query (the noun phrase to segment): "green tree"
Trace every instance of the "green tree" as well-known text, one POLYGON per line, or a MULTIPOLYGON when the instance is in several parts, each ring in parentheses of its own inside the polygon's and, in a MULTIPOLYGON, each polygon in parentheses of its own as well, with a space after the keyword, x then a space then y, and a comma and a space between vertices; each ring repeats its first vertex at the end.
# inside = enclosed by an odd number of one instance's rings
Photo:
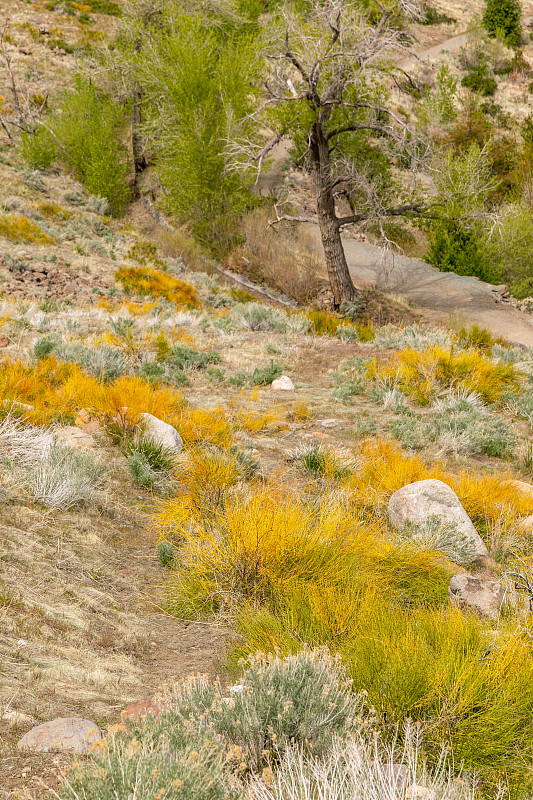
POLYGON ((237 216, 254 202, 249 190, 250 180, 227 169, 226 141, 234 119, 246 117, 258 78, 255 46, 258 29, 256 20, 262 6, 258 3, 250 4, 245 13, 230 4, 185 4, 179 0, 137 0, 129 6, 116 49, 112 54, 116 91, 133 98, 132 141, 137 177, 144 159, 153 164, 162 188, 162 205, 190 229, 197 239, 220 253, 232 243, 237 216))
POLYGON ((253 142, 246 130, 234 143, 235 163, 254 163, 260 169, 275 145, 283 138, 290 140, 313 174, 318 222, 335 306, 359 297, 349 272, 341 236, 342 229, 347 225, 364 222, 376 224, 386 238, 383 219, 419 213, 424 209, 414 181, 410 190, 403 190, 390 165, 395 161, 403 170, 419 164, 425 147, 394 111, 386 90, 391 81, 391 56, 403 46, 398 24, 402 17, 417 9, 409 0, 359 4, 344 0, 307 0, 299 12, 292 4, 284 3, 271 16, 271 23, 265 32, 266 64, 265 92, 258 99, 254 116, 258 134, 253 142), (259 135, 266 130, 273 131, 269 142, 259 135))
POLYGON ((32 166, 47 167, 55 160, 63 164, 92 194, 107 198, 112 213, 117 215, 123 212, 131 197, 129 174, 131 169, 128 151, 123 143, 127 124, 127 108, 114 100, 81 76, 76 82, 74 90, 66 94, 58 108, 42 121, 34 133, 23 137, 23 153, 32 166))
POLYGON ((505 41, 509 46, 516 47, 520 45, 522 39, 521 20, 521 9, 520 0, 487 0, 485 11, 483 17, 483 23, 487 31, 492 35, 501 35, 505 41))

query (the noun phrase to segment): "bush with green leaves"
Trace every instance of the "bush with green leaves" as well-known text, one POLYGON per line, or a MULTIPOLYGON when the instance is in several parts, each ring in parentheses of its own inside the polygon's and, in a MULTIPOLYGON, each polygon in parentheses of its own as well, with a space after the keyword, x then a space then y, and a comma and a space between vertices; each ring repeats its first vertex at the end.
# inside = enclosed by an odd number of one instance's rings
POLYGON ((174 546, 170 542, 163 540, 157 543, 156 549, 156 553, 159 560, 163 567, 171 566, 174 562, 175 558, 175 551, 174 546))
POLYGON ((250 108, 250 99, 254 92, 258 60, 255 53, 257 25, 246 20, 248 15, 243 8, 243 18, 220 6, 186 8, 177 2, 166 2, 155 18, 157 23, 133 21, 134 31, 126 30, 115 53, 119 64, 126 63, 129 72, 134 64, 136 84, 141 93, 144 123, 141 135, 148 142, 159 180, 164 188, 163 205, 188 226, 197 240, 218 252, 224 252, 233 241, 236 233, 236 221, 240 214, 255 202, 249 190, 251 179, 228 167, 228 156, 224 145, 234 120, 244 120, 250 108))
POLYGON ((176 462, 175 454, 163 445, 140 433, 127 440, 125 444, 125 452, 130 473, 134 483, 144 488, 162 491, 166 489, 169 479, 169 475, 176 462))
POLYGON ((468 227, 461 220, 439 220, 430 227, 428 235, 428 250, 424 257, 426 261, 444 272, 454 272, 460 275, 468 275, 475 276, 487 282, 496 283, 501 279, 501 269, 487 258, 484 251, 481 230, 475 226, 468 227))
POLYGON ((485 10, 483 16, 483 24, 487 31, 494 36, 501 36, 508 46, 517 47, 521 44, 522 37, 521 22, 521 7, 520 0, 487 0, 485 10))
POLYGON ((252 331, 285 331, 287 327, 287 321, 285 315, 278 310, 268 306, 253 302, 254 303, 247 303, 243 308, 240 317, 240 322, 242 327, 252 331))
POLYGON ((131 197, 131 191, 128 180, 130 170, 129 159, 123 140, 127 117, 127 108, 117 103, 109 96, 89 82, 79 78, 74 89, 65 95, 59 108, 48 117, 46 127, 38 127, 33 136, 26 135, 22 152, 32 167, 45 168, 56 160, 64 164, 87 189, 91 194, 106 199, 111 213, 118 215, 124 211, 131 197))
POLYGON ((174 368, 181 370, 191 369, 194 370, 204 370, 210 365, 220 364, 222 360, 220 354, 215 350, 209 350, 201 352, 184 345, 175 345, 170 352, 165 358, 165 362, 174 368))

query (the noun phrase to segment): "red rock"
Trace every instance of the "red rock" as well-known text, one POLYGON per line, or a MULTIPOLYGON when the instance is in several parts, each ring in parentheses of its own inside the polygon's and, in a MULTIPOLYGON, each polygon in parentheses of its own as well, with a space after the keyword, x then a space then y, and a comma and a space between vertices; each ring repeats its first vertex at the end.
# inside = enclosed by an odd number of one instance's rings
POLYGON ((161 716, 164 705, 161 699, 152 697, 137 701, 127 706, 121 713, 121 720, 130 719, 134 721, 151 714, 158 718, 161 716))

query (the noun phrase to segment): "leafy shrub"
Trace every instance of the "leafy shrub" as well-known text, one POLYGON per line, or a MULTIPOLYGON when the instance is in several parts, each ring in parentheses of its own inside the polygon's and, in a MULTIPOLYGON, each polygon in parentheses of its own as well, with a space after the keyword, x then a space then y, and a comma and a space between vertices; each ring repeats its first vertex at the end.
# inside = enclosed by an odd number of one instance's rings
POLYGON ((522 41, 521 18, 521 6, 519 0, 487 0, 485 11, 483 15, 483 24, 488 32, 493 35, 501 35, 507 44, 513 47, 518 47, 522 41))
POLYGON ((222 704, 214 720, 215 730, 231 743, 241 747, 252 769, 257 770, 278 760, 288 748, 295 746, 320 757, 330 748, 332 738, 346 737, 353 723, 360 702, 351 695, 350 684, 340 660, 333 660, 327 651, 315 651, 302 652, 283 658, 275 655, 250 657, 242 678, 243 690, 235 693, 231 704, 222 704))
POLYGON ((468 566, 473 562, 477 554, 476 547, 469 538, 457 531, 457 526, 453 523, 449 523, 437 516, 429 516, 422 525, 414 525, 408 522, 398 535, 402 538, 421 548, 440 552, 447 558, 463 566, 468 566))
POLYGON ((94 753, 86 766, 76 761, 65 779, 59 795, 60 800, 77 800, 81 797, 89 797, 93 800, 127 800, 136 796, 148 799, 183 800, 238 800, 243 795, 235 786, 225 767, 227 753, 223 745, 212 736, 191 736, 176 715, 166 715, 160 723, 149 717, 140 725, 130 725, 135 738, 128 738, 116 735, 110 738, 101 755, 94 753))
POLYGON ((121 214, 132 196, 128 181, 129 166, 127 152, 122 142, 122 135, 126 122, 126 109, 93 85, 80 79, 74 90, 65 95, 60 110, 49 119, 47 128, 41 127, 35 132, 33 143, 26 141, 25 151, 32 164, 44 167, 50 164, 49 154, 52 143, 56 142, 55 159, 62 161, 86 187, 91 194, 105 197, 113 214, 121 214), (44 160, 38 165, 40 155, 44 160))
POLYGON ((438 222, 431 226, 428 235, 428 250, 423 259, 444 272, 452 271, 457 274, 475 276, 487 282, 497 283, 501 277, 501 269, 493 265, 486 257, 483 248, 480 233, 474 229, 465 227, 464 223, 454 220, 449 220, 438 222))
POLYGON ((269 364, 264 367, 256 367, 253 371, 250 378, 250 384, 256 386, 269 385, 283 373, 283 367, 271 360, 269 364))
POLYGON ((496 80, 490 73, 488 63, 484 59, 479 61, 478 65, 467 73, 461 80, 461 84, 484 97, 491 96, 495 94, 498 85, 496 80))
POLYGON ((477 412, 472 409, 455 409, 442 415, 434 414, 428 419, 423 419, 419 415, 409 416, 404 415, 391 424, 390 431, 406 447, 417 449, 435 445, 444 453, 463 453, 482 454, 504 458, 512 453, 515 442, 514 435, 506 422, 495 415, 477 412))
POLYGON ((171 566, 174 561, 175 557, 175 551, 173 545, 169 542, 163 540, 157 543, 156 549, 156 553, 158 558, 163 567, 171 566))
POLYGON ((401 327, 390 325, 385 326, 376 330, 374 341, 374 346, 381 349, 411 349, 420 351, 424 350, 433 345, 437 345, 445 348, 451 344, 451 333, 443 328, 432 328, 420 325, 416 323, 406 327, 401 327))
POLYGON ((185 283, 168 273, 145 267, 140 268, 122 267, 115 273, 115 279, 122 284, 125 290, 144 296, 164 297, 168 301, 191 308, 199 306, 199 300, 193 287, 185 283))
POLYGON ((169 354, 165 357, 165 361, 172 366, 182 370, 187 369, 204 370, 209 365, 219 364, 222 360, 220 355, 216 350, 211 350, 200 352, 183 345, 175 345, 169 354))
POLYGON ((229 15, 224 17, 224 24, 214 26, 208 14, 202 15, 170 6, 163 9, 151 31, 149 47, 138 56, 132 52, 122 54, 125 59, 137 59, 136 77, 143 95, 148 101, 145 105, 145 127, 159 178, 164 188, 164 205, 185 223, 198 241, 211 247, 218 253, 225 252, 234 241, 237 217, 255 203, 248 190, 250 181, 239 172, 228 168, 228 156, 221 144, 235 118, 244 121, 250 108, 250 88, 256 82, 259 63, 254 51, 254 26, 231 25, 229 15), (183 64, 183 69, 175 70, 176 63, 183 64))
POLYGON ((104 381, 111 381, 128 372, 129 367, 122 353, 118 349, 103 345, 92 348, 87 346, 80 342, 63 342, 59 336, 51 335, 38 340, 34 345, 33 354, 36 359, 46 358, 53 353, 58 359, 76 364, 89 373, 104 381))

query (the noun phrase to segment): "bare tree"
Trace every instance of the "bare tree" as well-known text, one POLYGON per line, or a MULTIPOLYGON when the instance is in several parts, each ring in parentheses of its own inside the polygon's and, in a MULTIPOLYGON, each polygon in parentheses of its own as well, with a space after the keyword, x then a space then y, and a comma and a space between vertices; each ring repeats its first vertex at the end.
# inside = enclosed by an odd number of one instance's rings
POLYGON ((27 87, 21 85, 21 78, 17 75, 16 64, 17 58, 22 50, 22 44, 14 42, 9 33, 9 24, 6 20, 0 27, 0 90, 2 94, 0 98, 0 125, 7 137, 10 144, 15 145, 15 134, 19 132, 33 133, 39 123, 48 99, 46 92, 41 98, 36 98, 27 87))
POLYGON ((405 60, 406 38, 398 26, 399 19, 418 15, 416 0, 371 0, 366 10, 361 2, 352 0, 310 0, 306 13, 295 13, 293 4, 287 3, 271 29, 266 54, 268 76, 264 83, 264 92, 253 115, 259 129, 273 131, 272 140, 236 141, 231 145, 236 163, 247 158, 260 170, 274 147, 285 136, 304 154, 314 179, 318 222, 335 306, 359 297, 349 272, 341 236, 342 229, 349 224, 374 221, 387 239, 383 222, 387 218, 420 214, 424 207, 417 194, 417 171, 426 148, 393 107, 389 97, 390 87, 406 83, 405 73, 393 63, 405 60), (410 169, 413 180, 407 181, 398 177, 405 167, 410 169))

